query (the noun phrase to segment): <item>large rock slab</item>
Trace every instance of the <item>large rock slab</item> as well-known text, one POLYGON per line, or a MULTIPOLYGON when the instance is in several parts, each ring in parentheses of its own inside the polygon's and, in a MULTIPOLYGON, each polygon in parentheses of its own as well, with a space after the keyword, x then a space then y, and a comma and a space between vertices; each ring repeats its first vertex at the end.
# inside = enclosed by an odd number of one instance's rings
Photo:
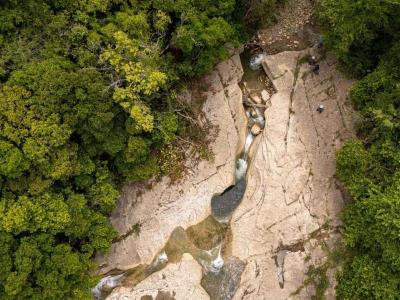
MULTIPOLYGON (((321 228, 335 228, 340 226, 339 214, 344 204, 344 198, 336 183, 335 174, 335 153, 347 138, 354 134, 351 109, 345 104, 346 95, 353 83, 336 70, 334 61, 330 58, 320 61, 320 74, 313 74, 308 64, 300 65, 299 60, 313 50, 307 50, 299 52, 285 52, 266 57, 264 66, 272 78, 278 92, 271 97, 271 105, 265 112, 266 124, 263 133, 258 137, 253 149, 252 159, 248 174, 247 189, 241 204, 234 214, 231 222, 233 238, 232 245, 232 254, 247 263, 240 285, 234 299, 288 299, 310 299, 312 291, 303 290, 294 296, 294 292, 303 284, 309 265, 315 262, 317 240, 311 241, 312 233, 325 231, 321 228), (276 256, 282 249, 286 251, 283 267, 284 284, 279 286, 276 256), (319 104, 323 104, 326 110, 320 114, 316 110, 319 104)), ((327 234, 321 235, 325 239, 329 239, 329 229, 327 234)))
POLYGON ((126 270, 142 264, 149 264, 155 256, 165 244, 174 229, 179 226, 185 228, 198 223, 211 214, 210 200, 214 195, 222 192, 234 182, 235 159, 244 142, 246 125, 246 118, 242 103, 242 94, 238 84, 241 79, 243 72, 238 55, 234 55, 232 58, 218 65, 216 70, 203 79, 208 88, 203 109, 205 116, 217 130, 216 138, 210 146, 215 156, 214 161, 202 161, 196 165, 192 161, 187 162, 189 167, 194 166, 183 180, 175 184, 171 184, 169 178, 164 178, 159 182, 154 182, 150 184, 131 184, 124 187, 116 209, 112 213, 111 222, 123 238, 113 244, 110 252, 105 256, 98 256, 97 260, 101 267, 100 272, 105 273, 113 269, 126 270), (137 235, 131 230, 140 223, 140 231, 137 235))
POLYGON ((107 297, 108 300, 173 300, 185 299, 208 300, 210 299, 205 290, 201 287, 200 283, 202 276, 202 267, 188 254, 184 254, 181 261, 175 264, 169 264, 166 268, 151 275, 133 288, 121 287, 115 289, 110 296, 107 297))

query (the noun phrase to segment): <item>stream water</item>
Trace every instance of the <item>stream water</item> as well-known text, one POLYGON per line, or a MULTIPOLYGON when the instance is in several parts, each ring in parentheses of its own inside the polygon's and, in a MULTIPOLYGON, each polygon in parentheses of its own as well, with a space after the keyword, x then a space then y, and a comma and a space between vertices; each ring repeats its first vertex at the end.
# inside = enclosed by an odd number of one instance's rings
POLYGON ((249 152, 256 137, 261 132, 265 125, 264 112, 267 100, 265 94, 272 94, 268 78, 264 72, 261 65, 265 55, 264 53, 254 53, 249 49, 245 49, 241 56, 244 73, 240 86, 243 93, 243 101, 248 121, 247 135, 244 146, 236 162, 235 178, 236 182, 221 194, 214 196, 211 200, 211 207, 212 215, 198 224, 190 227, 185 230, 181 227, 177 227, 172 233, 168 241, 164 247, 149 265, 141 265, 124 272, 117 272, 102 279, 92 291, 94 299, 104 299, 117 286, 134 286, 153 273, 163 268, 170 262, 179 262, 184 253, 190 253, 197 262, 202 266, 203 274, 201 284, 213 300, 229 300, 233 297, 240 282, 241 275, 245 267, 245 263, 230 254, 230 244, 231 238, 230 219, 234 211, 240 204, 246 189, 246 175, 250 161, 249 152))

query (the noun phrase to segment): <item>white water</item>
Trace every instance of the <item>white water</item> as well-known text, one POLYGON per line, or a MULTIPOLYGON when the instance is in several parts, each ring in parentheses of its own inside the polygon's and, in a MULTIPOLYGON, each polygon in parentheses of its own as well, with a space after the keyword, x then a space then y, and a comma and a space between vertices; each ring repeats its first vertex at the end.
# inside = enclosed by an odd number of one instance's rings
POLYGON ((162 264, 168 262, 168 257, 165 251, 164 251, 160 253, 156 258, 153 264, 152 263, 153 267, 159 266, 157 265, 162 264))
POLYGON ((239 160, 238 158, 236 165, 236 169, 235 176, 237 181, 244 177, 246 173, 247 169, 247 161, 241 158, 239 160))
POLYGON ((265 57, 265 54, 263 53, 261 53, 254 56, 250 59, 249 65, 252 70, 256 70, 260 69, 261 65, 262 62, 265 57))
POLYGON ((203 250, 201 255, 197 258, 197 260, 207 272, 210 272, 217 273, 221 270, 224 265, 224 261, 221 255, 221 245, 216 246, 218 247, 213 248, 210 250, 203 250))
POLYGON ((221 247, 218 252, 218 256, 212 261, 211 266, 211 272, 217 273, 221 270, 224 265, 224 261, 221 255, 221 247))
POLYGON ((254 136, 250 133, 249 133, 246 138, 244 149, 245 156, 247 154, 254 139, 254 136))
POLYGON ((121 275, 111 276, 107 276, 101 279, 97 285, 92 289, 92 295, 93 295, 95 299, 101 299, 102 290, 105 288, 111 289, 117 287, 115 286, 119 285, 124 275, 125 274, 119 274, 121 275))

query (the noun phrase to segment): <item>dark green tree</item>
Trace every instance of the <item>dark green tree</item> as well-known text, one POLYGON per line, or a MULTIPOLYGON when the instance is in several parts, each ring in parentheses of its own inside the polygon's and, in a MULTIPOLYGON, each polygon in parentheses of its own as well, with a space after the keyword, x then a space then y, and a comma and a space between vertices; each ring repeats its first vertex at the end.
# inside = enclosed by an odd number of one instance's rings
POLYGON ((338 1, 320 0, 319 16, 325 25, 326 46, 336 54, 346 69, 350 70, 356 75, 366 75, 355 84, 350 94, 350 100, 362 117, 358 125, 358 141, 351 140, 337 154, 337 174, 354 199, 354 203, 348 204, 343 213, 344 228, 344 241, 350 258, 339 276, 339 282, 337 290, 339 299, 399 299, 400 279, 400 222, 399 218, 400 208, 400 79, 400 38, 399 34, 400 22, 400 1, 354 1, 342 0, 338 1))

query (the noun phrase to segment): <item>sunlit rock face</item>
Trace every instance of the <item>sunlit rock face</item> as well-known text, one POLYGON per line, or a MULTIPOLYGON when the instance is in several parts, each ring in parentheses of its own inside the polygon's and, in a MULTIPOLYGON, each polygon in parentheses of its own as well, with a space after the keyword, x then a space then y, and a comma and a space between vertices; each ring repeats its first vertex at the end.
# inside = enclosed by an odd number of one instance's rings
MULTIPOLYGON (((202 162, 180 183, 172 185, 165 179, 146 190, 136 185, 128 186, 112 219, 122 235, 136 223, 142 224, 140 233, 129 235, 113 246, 113 251, 107 258, 99 258, 105 263, 102 270, 127 269, 143 264, 151 264, 155 258, 167 256, 168 265, 134 284, 116 288, 107 299, 166 299, 170 300, 203 299, 227 300, 232 299, 310 299, 316 291, 310 285, 300 290, 310 266, 320 266, 326 259, 325 247, 333 247, 340 235, 339 214, 344 202, 344 197, 338 188, 335 176, 335 152, 353 133, 353 119, 351 111, 345 104, 346 95, 352 83, 335 70, 335 62, 330 59, 321 61, 319 75, 310 72, 308 64, 299 65, 299 60, 314 50, 298 51, 263 57, 262 64, 272 79, 276 92, 268 100, 266 112, 260 117, 260 110, 250 106, 245 114, 242 102, 242 93, 238 85, 242 72, 238 55, 221 64, 206 78, 209 88, 204 109, 207 118, 220 129, 212 145, 215 155, 214 162, 202 162), (326 110, 320 114, 315 110, 322 102, 326 110), (258 124, 261 130, 255 134, 251 130, 254 124, 258 124), (216 230, 216 234, 209 235, 219 226, 226 228, 216 230), (224 252, 221 256, 221 244, 224 252)), ((328 289, 325 294, 327 299, 334 299, 334 289, 328 289)), ((329 279, 334 281, 334 271, 329 273, 329 279)))
POLYGON ((210 299, 205 290, 201 287, 200 283, 202 275, 202 267, 188 254, 184 254, 180 262, 170 264, 160 272, 154 273, 134 287, 122 287, 115 289, 111 295, 106 299, 111 300, 147 300, 161 299, 165 300, 186 299, 206 300, 210 299))
POLYGON ((208 217, 211 213, 210 201, 213 196, 221 193, 235 182, 236 159, 245 142, 247 119, 242 103, 242 94, 239 84, 243 73, 239 56, 235 54, 232 58, 218 65, 215 71, 205 77, 202 82, 207 87, 206 98, 203 108, 204 115, 215 129, 216 135, 211 148, 216 157, 211 161, 202 161, 194 167, 192 160, 187 162, 189 173, 184 179, 177 183, 171 185, 168 178, 163 178, 161 182, 152 182, 151 187, 144 184, 134 184, 125 186, 118 204, 111 217, 111 222, 121 236, 130 231, 135 224, 140 224, 140 234, 131 233, 113 245, 110 253, 103 257, 99 256, 97 260, 101 266, 101 274, 114 269, 127 270, 142 264, 150 264, 152 260, 165 244, 175 228, 179 226, 185 228, 198 223, 208 217))
MULTIPOLYGON (((264 66, 272 77, 277 93, 272 96, 270 106, 265 112, 265 128, 262 134, 258 136, 252 149, 252 159, 247 172, 247 188, 241 203, 234 213, 231 222, 233 239, 232 244, 232 255, 247 263, 241 278, 240 286, 233 299, 310 299, 314 292, 312 288, 297 289, 302 285, 310 265, 317 266, 324 262, 326 254, 321 249, 321 243, 331 245, 338 236, 337 232, 340 227, 339 215, 344 203, 344 197, 338 188, 335 176, 335 152, 353 133, 351 109, 344 103, 352 82, 346 79, 336 70, 334 61, 329 58, 321 61, 319 75, 310 72, 310 67, 307 63, 300 65, 297 61, 314 50, 307 50, 300 52, 285 52, 264 58, 264 66), (326 110, 320 114, 315 110, 322 102, 326 110)), ((328 299, 334 297, 332 291, 327 291, 328 299)))

